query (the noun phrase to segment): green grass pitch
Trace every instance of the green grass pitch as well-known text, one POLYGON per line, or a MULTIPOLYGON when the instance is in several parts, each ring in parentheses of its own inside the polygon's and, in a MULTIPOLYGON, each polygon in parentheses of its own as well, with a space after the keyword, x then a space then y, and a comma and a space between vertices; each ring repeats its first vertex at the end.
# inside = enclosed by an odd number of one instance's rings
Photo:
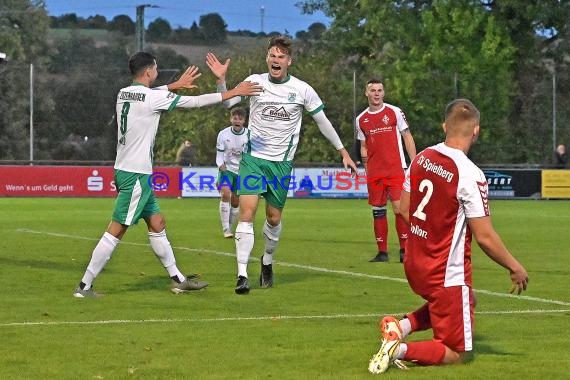
MULTIPOLYGON (((253 288, 248 296, 234 295, 236 268, 233 240, 222 238, 216 199, 160 199, 160 203, 167 220, 167 231, 181 269, 189 273, 199 272, 211 285, 203 291, 182 295, 170 294, 167 274, 149 248, 144 222, 131 228, 94 286, 106 296, 99 299, 76 299, 71 296, 90 259, 91 252, 108 223, 114 199, 34 199, 0 198, 0 379, 368 379, 375 377, 367 372, 368 359, 378 350, 378 318, 385 314, 399 314, 416 309, 422 302, 409 288, 398 260, 393 217, 390 213, 389 245, 392 259, 388 264, 367 262, 376 252, 372 229, 371 212, 365 200, 289 200, 284 214, 282 239, 275 256, 275 286, 269 290, 257 287, 262 240, 261 231, 263 201, 256 222, 256 243, 248 271, 253 288)), ((508 296, 509 274, 490 260, 474 245, 474 286, 478 300, 475 319, 475 356, 468 365, 449 367, 412 367, 406 372, 392 367, 382 378, 397 379, 562 379, 568 377, 568 333, 570 326, 570 201, 491 201, 491 209, 495 226, 506 244, 529 271, 530 289, 521 297, 508 296)), ((413 340, 430 338, 426 332, 411 336, 413 340)))

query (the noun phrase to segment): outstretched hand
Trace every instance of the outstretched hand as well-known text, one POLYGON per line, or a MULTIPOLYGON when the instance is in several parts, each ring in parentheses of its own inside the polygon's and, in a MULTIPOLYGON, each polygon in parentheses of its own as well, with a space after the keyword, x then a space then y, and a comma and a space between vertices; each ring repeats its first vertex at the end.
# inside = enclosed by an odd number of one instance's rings
POLYGON ((209 68, 214 75, 220 80, 225 80, 225 76, 226 74, 231 60, 229 58, 222 64, 214 54, 209 51, 206 56, 206 63, 209 68))
POLYGON ((186 70, 180 77, 178 80, 168 85, 169 90, 175 90, 183 88, 188 89, 196 88, 198 87, 192 83, 203 74, 199 73, 199 68, 195 66, 189 66, 186 70))
POLYGON ((255 96, 261 94, 263 91, 263 87, 256 82, 245 81, 238 84, 234 89, 230 90, 234 92, 233 96, 255 96))

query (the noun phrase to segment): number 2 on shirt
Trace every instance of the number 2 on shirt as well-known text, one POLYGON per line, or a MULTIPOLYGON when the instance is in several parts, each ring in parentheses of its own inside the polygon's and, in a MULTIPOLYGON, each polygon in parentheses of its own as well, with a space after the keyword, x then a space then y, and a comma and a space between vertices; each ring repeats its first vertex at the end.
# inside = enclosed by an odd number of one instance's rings
POLYGON ((429 179, 425 179, 421 181, 419 187, 419 191, 423 193, 425 189, 425 194, 423 198, 419 204, 416 210, 413 214, 413 216, 423 221, 426 221, 427 215, 423 211, 430 199, 433 193, 433 184, 429 179))

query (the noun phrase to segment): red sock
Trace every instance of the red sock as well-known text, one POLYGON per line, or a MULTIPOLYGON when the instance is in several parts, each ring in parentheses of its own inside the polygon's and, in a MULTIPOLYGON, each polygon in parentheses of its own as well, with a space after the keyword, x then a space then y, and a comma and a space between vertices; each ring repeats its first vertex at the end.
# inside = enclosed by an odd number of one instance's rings
POLYGON ((411 324, 411 332, 419 331, 423 331, 432 328, 430 319, 428 303, 426 303, 415 311, 406 315, 409 320, 411 324))
POLYGON ((397 230, 400 247, 400 249, 405 249, 405 245, 408 235, 409 226, 407 224, 404 219, 401 215, 396 215, 395 222, 396 220, 396 230, 397 230))
POLYGON ((385 215, 378 217, 374 216, 374 231, 378 248, 378 251, 387 252, 387 242, 388 226, 387 219, 385 215))
POLYGON ((403 360, 407 361, 411 361, 423 366, 437 365, 442 364, 445 357, 446 347, 443 343, 434 341, 422 341, 420 342, 406 342, 407 350, 403 360))

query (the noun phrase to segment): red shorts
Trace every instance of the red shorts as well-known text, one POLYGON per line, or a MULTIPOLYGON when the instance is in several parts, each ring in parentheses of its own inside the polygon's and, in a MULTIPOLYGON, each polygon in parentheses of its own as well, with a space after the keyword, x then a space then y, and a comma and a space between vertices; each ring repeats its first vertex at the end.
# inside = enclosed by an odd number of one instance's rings
POLYGON ((434 339, 441 342, 456 352, 473 351, 473 319, 474 305, 473 290, 467 286, 453 286, 448 288, 440 288, 433 292, 428 298, 429 312, 434 339))
POLYGON ((382 206, 387 204, 387 200, 388 198, 393 201, 399 201, 401 196, 403 181, 404 183, 404 174, 403 170, 401 175, 381 176, 375 176, 367 178, 368 199, 368 203, 373 206, 382 206))
POLYGON ((441 287, 423 297, 428 301, 429 316, 415 315, 412 313, 411 317, 419 319, 429 318, 429 321, 416 321, 416 326, 419 325, 431 324, 435 341, 441 342, 456 352, 472 351, 473 347, 474 323, 474 301, 472 289, 467 286, 441 287))

